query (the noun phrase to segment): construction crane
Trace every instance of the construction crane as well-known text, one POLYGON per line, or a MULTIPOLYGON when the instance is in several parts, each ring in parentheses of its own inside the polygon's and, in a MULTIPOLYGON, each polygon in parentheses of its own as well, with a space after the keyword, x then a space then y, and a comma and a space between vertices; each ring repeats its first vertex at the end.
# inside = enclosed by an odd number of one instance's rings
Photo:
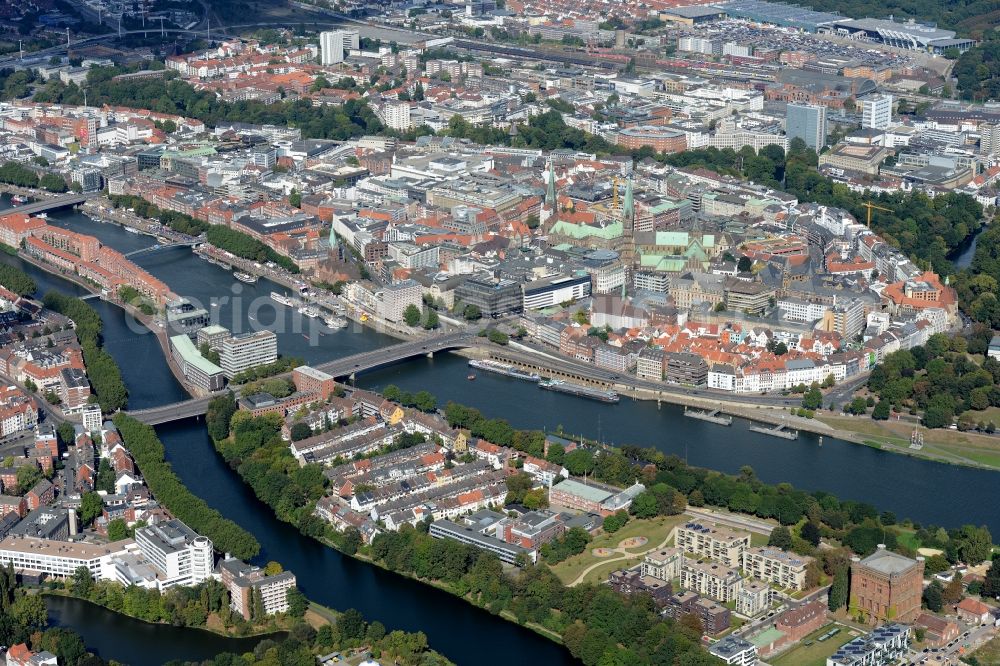
POLYGON ((887 212, 895 212, 891 209, 890 209, 876 205, 870 202, 866 202, 861 205, 867 209, 867 222, 866 226, 871 229, 872 213, 873 209, 882 211, 887 212))

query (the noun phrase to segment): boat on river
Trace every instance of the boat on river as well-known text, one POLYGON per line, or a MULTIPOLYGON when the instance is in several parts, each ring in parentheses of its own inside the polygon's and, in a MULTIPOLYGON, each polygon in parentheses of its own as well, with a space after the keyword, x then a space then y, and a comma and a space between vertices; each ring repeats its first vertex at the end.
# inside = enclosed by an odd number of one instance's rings
POLYGON ((614 391, 599 389, 558 380, 553 379, 551 380, 543 380, 538 384, 540 388, 568 394, 580 397, 584 397, 610 403, 618 403, 620 399, 617 393, 614 391))
POLYGON ((270 292, 270 298, 275 301, 281 304, 289 307, 293 305, 293 302, 291 298, 285 295, 274 292, 270 292))
POLYGON ((251 284, 255 284, 258 280, 258 276, 243 272, 234 272, 233 276, 237 280, 241 282, 251 284))

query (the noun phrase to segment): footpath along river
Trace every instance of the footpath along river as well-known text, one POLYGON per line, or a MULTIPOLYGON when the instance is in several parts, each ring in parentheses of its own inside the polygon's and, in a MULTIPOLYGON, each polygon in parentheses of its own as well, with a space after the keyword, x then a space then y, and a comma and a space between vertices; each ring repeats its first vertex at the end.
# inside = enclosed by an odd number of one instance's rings
MULTIPOLYGON (((451 399, 481 409, 486 415, 507 418, 515 427, 555 429, 560 424, 569 432, 617 444, 633 443, 688 457, 689 463, 732 473, 749 464, 766 483, 789 482, 804 489, 829 491, 842 498, 865 501, 917 521, 953 527, 964 523, 984 524, 1000 535, 1000 507, 988 500, 1000 483, 1000 473, 942 464, 880 451, 828 437, 820 444, 817 436, 803 434, 794 442, 750 432, 739 418, 728 428, 684 417, 680 407, 628 400, 612 406, 539 389, 529 383, 484 373, 469 383, 464 358, 446 354, 430 359, 423 358, 359 376, 358 385, 378 389, 392 382, 408 390, 429 389, 442 404, 451 399)), ((175 469, 189 487, 225 515, 253 532, 263 546, 259 561, 277 560, 296 573, 304 592, 319 602, 337 608, 354 607, 391 628, 425 631, 432 646, 460 664, 572 663, 564 649, 522 628, 477 609, 445 593, 344 556, 300 535, 295 529, 278 521, 215 453, 201 420, 189 420, 157 427, 175 469), (491 650, 488 645, 504 645, 503 650, 491 650)), ((174 402, 187 396, 168 369, 154 336, 128 324, 122 310, 92 299, 104 319, 106 346, 118 361, 130 390, 130 408, 137 409, 174 402)), ((194 256, 189 249, 176 248, 136 257, 135 261, 166 282, 174 291, 205 303, 220 295, 232 297, 234 285, 247 300, 276 288, 262 279, 255 285, 240 285, 225 271, 194 256)), ((302 332, 279 332, 279 351, 317 362, 389 344, 391 339, 366 329, 351 327, 320 337, 314 346, 302 332)), ((95 223, 75 211, 52 214, 51 222, 95 236, 123 253, 153 244, 153 239, 129 233, 114 225, 95 223)), ((44 290, 53 287, 74 294, 81 290, 30 266, 24 266, 44 290)), ((231 327, 233 309, 226 305, 218 322, 231 327)), ((4 255, 0 261, 22 264, 18 259, 4 255)), ((236 320, 247 331, 249 320, 236 320)))

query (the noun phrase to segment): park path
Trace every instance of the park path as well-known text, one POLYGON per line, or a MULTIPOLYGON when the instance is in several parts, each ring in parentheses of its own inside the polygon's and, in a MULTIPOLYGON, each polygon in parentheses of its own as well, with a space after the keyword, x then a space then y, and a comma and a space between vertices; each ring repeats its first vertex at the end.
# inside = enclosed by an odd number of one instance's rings
POLYGON ((641 557, 650 552, 662 549, 675 538, 676 526, 674 526, 659 545, 649 548, 639 553, 630 553, 624 548, 620 546, 609 550, 613 552, 620 553, 618 557, 603 559, 588 567, 575 579, 566 586, 570 587, 574 587, 582 583, 586 576, 594 570, 608 563, 621 561, 636 557, 641 557))

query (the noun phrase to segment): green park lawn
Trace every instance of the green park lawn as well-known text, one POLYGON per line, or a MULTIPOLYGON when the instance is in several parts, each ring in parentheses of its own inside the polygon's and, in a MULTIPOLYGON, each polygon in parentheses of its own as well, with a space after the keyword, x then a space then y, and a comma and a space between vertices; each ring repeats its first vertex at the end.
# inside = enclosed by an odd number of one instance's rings
POLYGON ((644 546, 627 549, 632 558, 615 562, 607 562, 607 566, 598 567, 587 576, 586 581, 602 580, 607 574, 616 569, 633 565, 642 560, 640 555, 661 544, 675 526, 691 520, 689 516, 681 514, 676 516, 662 516, 651 519, 632 519, 620 530, 612 534, 601 533, 590 543, 585 551, 551 567, 553 571, 562 582, 567 584, 573 581, 585 570, 592 565, 621 556, 621 553, 613 553, 609 558, 598 558, 593 555, 593 548, 617 548, 621 541, 634 537, 646 537, 648 541, 644 546))

